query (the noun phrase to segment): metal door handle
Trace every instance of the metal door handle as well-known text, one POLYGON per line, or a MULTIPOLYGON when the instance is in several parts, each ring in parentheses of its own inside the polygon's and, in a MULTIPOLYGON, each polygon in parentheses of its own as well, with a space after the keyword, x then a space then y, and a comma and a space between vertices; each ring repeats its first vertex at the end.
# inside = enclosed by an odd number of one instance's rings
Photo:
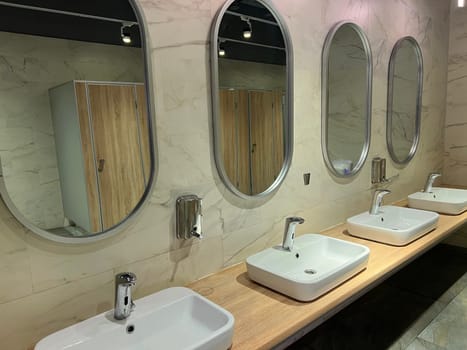
POLYGON ((104 170, 105 160, 103 159, 99 159, 98 164, 98 172, 102 172, 104 170))

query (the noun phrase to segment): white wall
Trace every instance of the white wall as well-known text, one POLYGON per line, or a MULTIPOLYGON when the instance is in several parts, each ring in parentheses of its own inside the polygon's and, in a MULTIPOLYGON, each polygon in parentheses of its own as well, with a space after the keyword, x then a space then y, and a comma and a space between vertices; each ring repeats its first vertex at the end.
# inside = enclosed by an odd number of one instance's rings
POLYGON ((285 216, 300 215, 307 221, 297 228, 298 233, 315 232, 344 221, 346 217, 366 210, 370 201, 370 162, 366 163, 361 172, 350 180, 338 181, 330 176, 323 162, 320 145, 320 88, 321 50, 327 32, 335 22, 346 19, 353 20, 365 30, 370 42, 374 59, 374 76, 371 145, 369 159, 377 155, 388 158, 388 176, 399 173, 399 178, 389 186, 393 192, 387 201, 400 199, 421 188, 429 171, 441 169, 443 162, 443 128, 444 124, 449 6, 447 2, 436 0, 315 0, 271 0, 289 26, 294 48, 294 152, 292 166, 279 191, 270 200, 248 203, 231 195, 220 182, 213 160, 210 112, 209 59, 209 29, 214 15, 222 4, 220 0, 181 1, 169 0, 139 0, 149 27, 155 98, 159 165, 157 181, 150 201, 132 226, 114 238, 84 246, 64 246, 43 240, 25 231, 4 207, 0 207, 0 271, 3 278, 0 293, 0 338, 4 347, 10 350, 25 349, 38 339, 67 325, 112 308, 113 296, 113 279, 116 272, 127 270, 135 272, 138 277, 136 295, 141 296, 171 285, 181 285, 245 259, 248 255, 280 242, 285 216), (413 35, 422 47, 425 65, 421 137, 420 148, 406 169, 395 168, 389 161, 385 138, 387 70, 390 52, 396 40, 405 35, 413 35), (204 241, 182 244, 174 239, 175 199, 182 193, 195 193, 204 198, 204 241), (304 187, 302 174, 311 171, 311 184, 304 187))

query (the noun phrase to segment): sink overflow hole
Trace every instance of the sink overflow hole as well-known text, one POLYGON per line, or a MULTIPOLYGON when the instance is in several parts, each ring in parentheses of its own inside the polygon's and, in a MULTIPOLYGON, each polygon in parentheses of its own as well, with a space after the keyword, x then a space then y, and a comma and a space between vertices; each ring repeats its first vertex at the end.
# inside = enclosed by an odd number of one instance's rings
POLYGON ((127 333, 130 334, 134 332, 135 328, 135 326, 133 325, 128 325, 126 329, 127 333))
POLYGON ((308 274, 316 274, 317 272, 316 270, 312 269, 305 269, 304 272, 308 274))

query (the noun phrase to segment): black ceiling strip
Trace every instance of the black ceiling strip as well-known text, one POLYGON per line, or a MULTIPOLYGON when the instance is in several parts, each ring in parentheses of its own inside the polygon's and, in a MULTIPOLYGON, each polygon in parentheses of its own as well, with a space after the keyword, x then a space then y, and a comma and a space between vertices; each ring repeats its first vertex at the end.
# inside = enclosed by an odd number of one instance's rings
POLYGON ((132 22, 137 22, 136 16, 128 0, 81 0, 77 1, 57 0, 7 0, 6 2, 16 4, 41 7, 64 11, 73 12, 97 16, 120 19, 132 22))
MULTIPOLYGON (((67 16, 51 13, 0 6, 1 19, 0 22, 0 31, 49 37, 115 45, 123 45, 120 33, 121 24, 113 22, 103 21, 80 17, 67 16)), ((138 26, 133 26, 129 28, 133 40, 130 46, 141 47, 140 35, 138 26)))
MULTIPOLYGON (((223 58, 237 60, 261 63, 280 65, 286 65, 286 52, 282 50, 277 50, 277 49, 246 45, 242 43, 227 41, 221 44, 225 51, 225 55, 223 58)), ((219 59, 222 59, 220 56, 219 59)))

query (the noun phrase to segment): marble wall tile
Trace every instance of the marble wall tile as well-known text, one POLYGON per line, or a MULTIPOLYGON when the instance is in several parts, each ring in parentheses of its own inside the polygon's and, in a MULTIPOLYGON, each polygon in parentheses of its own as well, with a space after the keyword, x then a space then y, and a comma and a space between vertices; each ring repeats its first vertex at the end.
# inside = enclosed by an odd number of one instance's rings
POLYGON ((0 335, 2 342, 2 348, 14 350, 29 350, 33 344, 48 334, 97 314, 111 309, 113 304, 114 276, 112 270, 103 273, 39 293, 36 293, 9 303, 0 304, 0 312, 2 316, 0 335))
MULTIPOLYGON (((223 0, 199 0, 188 2, 180 0, 138 0, 148 26, 152 63, 158 155, 157 180, 149 200, 138 216, 117 236, 88 245, 66 246, 46 241, 25 230, 11 216, 4 207, 0 206, 0 241, 6 239, 8 250, 0 250, 0 263, 5 261, 11 273, 21 277, 13 277, 14 286, 0 289, 0 324, 8 324, 0 335, 10 350, 27 349, 39 338, 88 316, 110 309, 113 296, 112 279, 114 274, 123 270, 134 270, 138 276, 137 296, 142 296, 172 285, 181 285, 240 261, 262 249, 281 242, 284 218, 291 215, 305 217, 305 223, 297 227, 297 234, 316 232, 344 221, 346 217, 367 210, 371 198, 370 165, 368 161, 356 177, 340 180, 332 177, 324 165, 321 149, 321 50, 327 33, 335 22, 351 19, 364 28, 372 47, 375 65, 373 93, 372 139, 368 160, 377 155, 388 157, 385 142, 385 109, 387 66, 393 42, 402 35, 413 35, 420 41, 427 64, 423 100, 423 121, 420 147, 413 161, 405 169, 388 164, 388 175, 399 173, 399 178, 388 186, 393 192, 386 201, 396 201, 422 187, 427 173, 443 166, 443 137, 439 131, 444 125, 446 72, 447 66, 448 7, 446 3, 433 0, 394 0, 294 1, 272 0, 273 4, 281 14, 291 34, 294 50, 294 151, 292 165, 283 183, 276 193, 268 198, 246 201, 235 196, 221 183, 214 164, 212 149, 209 50, 210 23, 223 0), (194 192, 203 198, 205 240, 198 242, 178 242, 174 237, 175 202, 178 195, 194 192), (311 174, 310 186, 303 186, 303 172, 311 174)), ((13 127, 22 128, 37 121, 17 113, 18 117, 7 121, 13 127)), ((37 139, 44 147, 48 146, 51 125, 45 122, 37 139)), ((89 66, 97 64, 104 70, 109 61, 103 56, 89 62, 89 66)), ((46 183, 56 175, 51 171, 40 172, 40 180, 46 183)), ((85 57, 83 49, 77 45, 72 53, 85 57)), ((18 43, 11 43, 20 53, 28 50, 18 43)), ((38 67, 34 74, 44 74, 43 67, 38 67)), ((0 55, 10 51, 0 45, 0 55)), ((123 69, 118 75, 123 77, 130 73, 123 69)), ((36 49, 38 55, 46 55, 42 50, 36 49)), ((0 119, 0 128, 8 123, 0 119)), ((9 74, 7 67, 0 74, 9 74)), ((27 151, 18 155, 27 157, 27 151)))
POLYGON ((169 250, 171 233, 167 223, 171 221, 172 209, 150 203, 147 207, 147 211, 140 216, 138 222, 133 222, 128 231, 108 240, 85 246, 65 246, 61 244, 52 244, 31 234, 27 237, 34 291, 40 291, 106 271, 118 266, 134 261, 135 257, 142 259, 148 258, 169 250))
POLYGON ((114 269, 115 274, 124 271, 130 271, 136 274, 138 279, 135 289, 135 297, 138 298, 145 296, 159 290, 173 286, 179 286, 201 277, 218 271, 223 265, 223 251, 221 237, 214 237, 192 242, 186 242, 181 248, 172 250, 169 252, 158 255, 151 258, 116 267, 114 269))
POLYGON ((466 22, 467 16, 467 12, 465 8, 457 8, 455 1, 452 1, 451 8, 449 51, 448 75, 446 106, 445 137, 446 141, 444 147, 445 154, 444 158, 443 179, 444 183, 454 185, 467 186, 467 105, 465 97, 465 92, 467 88, 467 42, 466 38, 467 28, 466 22))
POLYGON ((211 4, 210 0, 198 0, 192 1, 176 0, 172 1, 164 0, 140 0, 139 3, 143 10, 143 14, 146 20, 147 26, 149 32, 150 44, 152 48, 171 47, 175 47, 185 45, 196 45, 203 46, 207 44, 209 39, 208 34, 211 22, 211 4))
POLYGON ((0 304, 8 302, 32 294, 31 274, 29 257, 25 240, 25 230, 8 212, 2 201, 0 207, 0 272, 3 277, 2 286, 5 286, 4 290, 0 295, 0 304))

